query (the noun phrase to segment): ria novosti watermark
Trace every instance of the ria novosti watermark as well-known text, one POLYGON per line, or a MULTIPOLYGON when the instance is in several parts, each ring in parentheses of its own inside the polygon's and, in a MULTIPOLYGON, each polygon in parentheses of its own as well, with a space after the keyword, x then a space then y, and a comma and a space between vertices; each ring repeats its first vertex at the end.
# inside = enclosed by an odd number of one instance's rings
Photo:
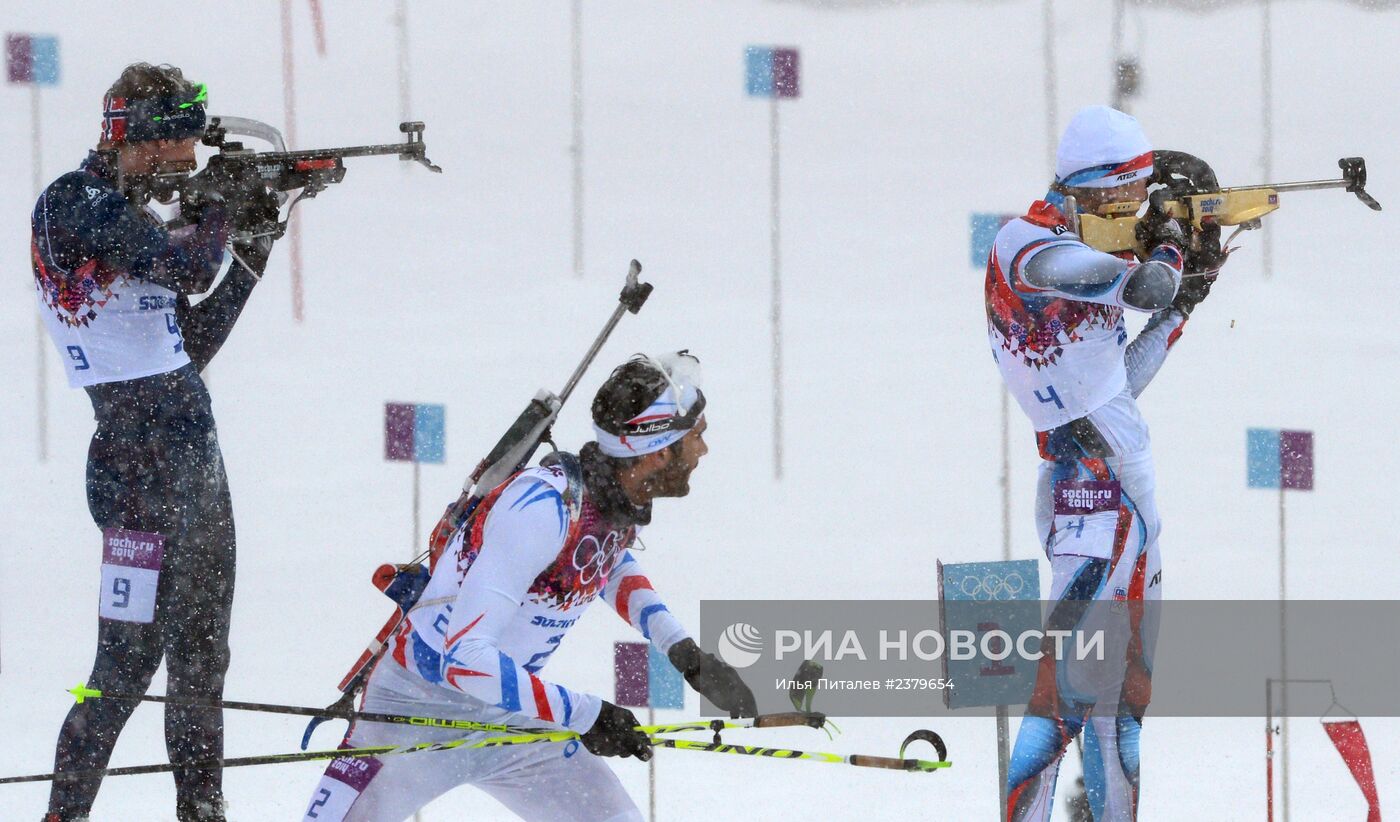
MULTIPOLYGON (((773 629, 771 646, 777 662, 811 660, 820 662, 859 661, 938 661, 946 658, 956 661, 980 659, 1003 663, 1014 655, 1019 660, 1036 662, 1048 655, 1057 660, 1102 661, 1106 658, 1106 633, 1105 629, 1081 630, 1029 628, 1012 633, 998 627, 980 632, 973 630, 928 628, 921 629, 876 629, 873 642, 859 630, 773 629)), ((746 668, 758 662, 766 645, 762 632, 748 623, 739 622, 727 626, 717 644, 720 657, 735 668, 746 668)))
MULTIPOLYGON (((1400 636, 1400 601, 1290 601, 1285 608, 1277 601, 1145 601, 1116 597, 1093 601, 702 601, 699 642, 737 669, 756 694, 760 712, 791 710, 791 691, 804 688, 794 672, 808 659, 824 668, 808 692, 815 694, 815 709, 832 715, 877 716, 991 715, 999 705, 1020 713, 1040 680, 1084 694, 1093 694, 1106 682, 1121 682, 1127 665, 1146 661, 1152 673, 1150 715, 1185 717, 1265 716, 1265 679, 1280 679, 1285 656, 1288 678, 1329 681, 1341 703, 1360 716, 1400 716, 1394 685, 1400 681, 1400 655, 1377 647, 1375 638, 1400 636)), ((1289 691, 1289 715, 1318 717, 1328 709, 1325 687, 1315 695, 1301 688, 1289 691)))

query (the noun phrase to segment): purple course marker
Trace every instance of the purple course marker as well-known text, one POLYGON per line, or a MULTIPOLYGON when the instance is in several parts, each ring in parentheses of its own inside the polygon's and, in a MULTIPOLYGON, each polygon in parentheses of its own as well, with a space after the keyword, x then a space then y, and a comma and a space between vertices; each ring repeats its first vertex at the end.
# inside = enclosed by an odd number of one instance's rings
POLYGON ((796 48, 774 48, 772 54, 772 77, 773 91, 772 96, 780 98, 796 98, 800 96, 799 61, 799 54, 796 48))
POLYGON ((385 403, 385 459, 393 461, 414 461, 415 451, 415 408, 414 404, 398 403, 385 403))
POLYGON ((1286 489, 1305 490, 1313 490, 1313 431, 1280 431, 1280 467, 1281 487, 1286 489))
POLYGON ((614 648, 615 704, 625 707, 647 707, 649 703, 649 672, 648 643, 628 642, 615 642, 614 648))
POLYGON ((33 82, 33 63, 30 36, 21 34, 9 34, 6 38, 7 68, 7 82, 19 84, 33 82))

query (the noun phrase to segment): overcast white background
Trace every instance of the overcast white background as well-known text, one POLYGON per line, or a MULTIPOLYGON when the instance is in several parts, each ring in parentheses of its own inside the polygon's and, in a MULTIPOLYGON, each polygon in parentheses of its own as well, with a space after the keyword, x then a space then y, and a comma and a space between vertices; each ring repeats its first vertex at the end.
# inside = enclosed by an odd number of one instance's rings
MULTIPOLYGON (((440 176, 386 158, 351 161, 345 183, 302 205, 307 319, 293 324, 284 247, 209 375, 237 516, 239 563, 229 698, 321 705, 391 608, 368 580, 377 564, 410 556, 409 466, 382 461, 383 401, 446 403, 449 462, 423 469, 424 522, 433 522, 467 473, 539 386, 558 389, 612 306, 629 258, 640 258, 657 290, 641 316, 626 318, 556 428, 571 448, 588 438, 586 401, 612 364, 634 351, 689 347, 705 361, 710 451, 686 500, 659 503, 642 560, 673 611, 693 625, 701 598, 933 598, 935 563, 1001 556, 999 383, 985 338, 981 271, 968 266, 968 212, 1022 210, 1049 181, 1040 2, 940 3, 842 13, 767 2, 658 3, 590 0, 584 4, 586 277, 572 276, 569 16, 566 2, 411 3, 412 97, 440 176), (772 480, 769 365, 768 103, 743 95, 743 48, 753 43, 801 48, 802 99, 782 103, 787 477, 772 480)), ((1337 191, 1290 195, 1270 221, 1277 270, 1264 279, 1259 235, 1249 236, 1141 403, 1153 428, 1168 598, 1271 598, 1277 595, 1277 496, 1245 489, 1244 430, 1250 426, 1316 430, 1317 490, 1288 498, 1291 597, 1392 599, 1400 564, 1394 251, 1397 222, 1399 16, 1332 1, 1274 3, 1274 176, 1280 180, 1334 177, 1338 156, 1365 156, 1382 214, 1337 191)), ((87 397, 65 387, 47 339, 51 457, 37 461, 34 297, 27 256, 31 190, 29 89, 0 88, 0 242, 7 299, 1 300, 0 551, 0 773, 46 772, 70 687, 88 674, 94 648, 100 538, 83 501, 83 469, 92 423, 87 397)), ((102 93, 128 61, 172 62, 210 85, 211 112, 283 121, 278 4, 7 2, 4 29, 61 37, 62 85, 42 91, 44 180, 76 166, 97 139, 102 93)), ((765 819, 797 813, 816 819, 994 818, 997 765, 991 719, 940 720, 955 768, 928 776, 667 751, 658 754, 659 819, 765 819)), ((1155 144, 1206 156, 1225 184, 1261 183, 1260 11, 1242 4, 1209 15, 1145 10, 1127 21, 1145 73, 1138 113, 1155 144)), ((328 55, 315 56, 308 3, 294 2, 299 147, 396 141, 399 103, 390 2, 325 2, 328 55)), ((1149 720, 1142 735, 1142 818, 1260 819, 1264 813, 1263 720, 1149 720)), ((1110 1, 1055 3, 1057 98, 1060 125, 1078 107, 1110 98, 1110 1)), ((1316 721, 1292 722, 1294 819, 1361 818, 1365 802, 1316 721)), ((233 820, 299 819, 322 766, 303 764, 230 770, 224 777, 233 820)), ((611 641, 632 637, 603 605, 573 632, 546 675, 611 697, 611 641)), ((173 784, 161 775, 108 780, 94 820, 173 819, 173 784)), ((751 739, 888 756, 918 720, 849 720, 834 743, 808 731, 751 739)), ((1013 556, 1039 557, 1030 511, 1036 455, 1030 427, 1012 418, 1013 556)), ((234 756, 295 750, 301 720, 230 712, 226 752, 234 756)), ((1365 720, 1383 804, 1400 793, 1400 722, 1365 720)), ((165 755, 158 709, 140 707, 115 751, 114 764, 157 762, 165 755)), ((508 818, 492 799, 464 788, 426 810, 426 820, 508 818)), ((41 816, 47 785, 2 788, 6 819, 41 816)), ((646 768, 627 760, 614 767, 643 804, 646 768)))

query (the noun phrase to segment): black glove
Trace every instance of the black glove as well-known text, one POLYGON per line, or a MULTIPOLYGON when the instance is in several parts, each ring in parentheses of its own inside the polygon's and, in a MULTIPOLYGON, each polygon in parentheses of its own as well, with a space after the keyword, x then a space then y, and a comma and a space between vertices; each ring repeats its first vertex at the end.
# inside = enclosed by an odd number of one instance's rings
MULTIPOLYGON (((1162 217, 1162 209, 1156 203, 1194 193, 1212 192, 1219 189, 1218 180, 1211 166, 1199 157, 1181 151, 1157 150, 1153 153, 1154 171, 1148 183, 1165 187, 1154 191, 1147 217, 1162 217)), ((1202 289, 1197 283, 1191 307, 1203 300, 1215 275, 1225 263, 1228 253, 1222 247, 1220 225, 1208 223, 1198 230, 1186 225, 1180 226, 1186 233, 1186 244, 1177 244, 1184 256, 1184 274, 1208 274, 1208 280, 1202 289)), ((1192 277, 1188 281, 1200 279, 1192 277)))
POLYGON ((235 229, 258 235, 273 233, 280 237, 283 230, 279 224, 280 212, 280 203, 275 192, 268 189, 259 180, 259 187, 249 192, 246 199, 236 203, 231 215, 232 223, 235 229))
POLYGON ((743 681, 736 670, 713 655, 702 651, 692 639, 685 639, 673 645, 668 653, 668 658, 676 669, 681 672, 690 686, 721 710, 729 712, 732 718, 757 716, 756 701, 753 692, 743 681))
POLYGON ((1176 310, 1189 317, 1194 308, 1208 296, 1216 276, 1214 273, 1208 274, 1188 274, 1183 275, 1181 285, 1171 305, 1172 309, 1176 310))
POLYGON ((1189 317, 1196 306, 1207 298, 1220 270, 1229 255, 1222 247, 1220 225, 1208 224, 1192 234, 1190 247, 1186 249, 1181 285, 1171 307, 1189 317))
POLYGON ((1212 223, 1193 233, 1190 246, 1186 253, 1185 273, 1210 275, 1213 281, 1214 276, 1223 266, 1229 254, 1222 246, 1220 225, 1212 223))
POLYGON ((599 716, 591 728, 581 736, 582 743, 592 753, 599 756, 635 756, 644 762, 652 757, 651 743, 646 734, 634 729, 640 724, 631 711, 603 700, 599 716))
POLYGON ((255 278, 260 279, 265 269, 273 244, 273 238, 269 236, 260 236, 249 239, 243 240, 235 240, 232 244, 232 250, 236 257, 236 261, 246 267, 255 278))
POLYGON ((1169 196, 1166 189, 1157 189, 1149 197, 1149 206, 1143 217, 1139 219, 1135 229, 1136 238, 1150 254, 1156 248, 1161 245, 1170 245, 1178 249, 1185 259, 1190 245, 1185 231, 1179 222, 1166 213, 1164 205, 1169 196))
POLYGON ((279 205, 275 193, 269 191, 255 167, 248 163, 227 161, 220 154, 211 158, 207 167, 182 183, 180 200, 181 216, 194 223, 207 205, 222 205, 227 212, 231 225, 236 231, 263 233, 276 227, 279 205))

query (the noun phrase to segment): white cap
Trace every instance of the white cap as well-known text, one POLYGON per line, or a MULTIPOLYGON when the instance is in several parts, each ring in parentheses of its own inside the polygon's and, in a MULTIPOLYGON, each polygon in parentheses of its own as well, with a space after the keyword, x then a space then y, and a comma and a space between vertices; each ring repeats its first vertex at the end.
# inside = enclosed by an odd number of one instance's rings
POLYGON ((1152 172, 1152 147, 1138 121, 1132 116, 1107 106, 1098 105, 1085 108, 1077 112, 1066 128, 1059 143, 1056 160, 1056 179, 1059 184, 1070 187, 1109 188, 1149 176, 1152 172))

